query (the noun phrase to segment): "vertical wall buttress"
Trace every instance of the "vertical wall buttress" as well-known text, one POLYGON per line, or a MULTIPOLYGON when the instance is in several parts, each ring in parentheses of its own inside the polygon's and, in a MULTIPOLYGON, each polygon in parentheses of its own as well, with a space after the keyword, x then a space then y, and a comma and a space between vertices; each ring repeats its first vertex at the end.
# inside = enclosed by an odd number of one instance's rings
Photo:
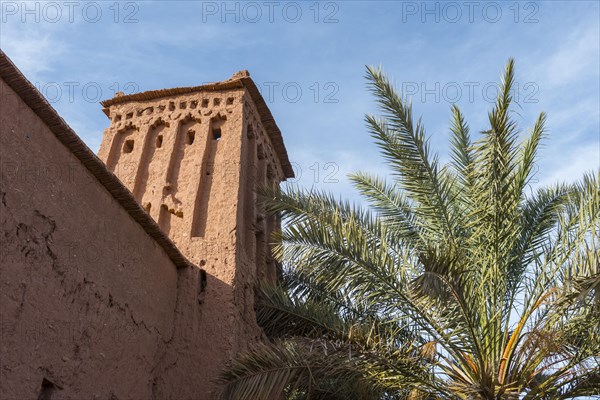
POLYGON ((246 226, 243 232, 244 247, 246 256, 252 261, 256 261, 255 246, 255 232, 256 210, 256 170, 257 164, 256 155, 257 151, 256 146, 255 133, 252 124, 248 123, 246 126, 245 136, 243 136, 244 145, 244 157, 243 164, 246 168, 243 168, 244 173, 243 188, 244 197, 243 204, 243 211, 244 221, 249 221, 246 226))
POLYGON ((151 164, 156 158, 161 156, 164 151, 163 142, 164 144, 164 134, 169 125, 160 118, 156 122, 151 125, 144 140, 142 156, 138 170, 133 192, 136 199, 145 206, 145 202, 142 201, 149 181, 155 178, 155 171, 151 171, 151 164))
MULTIPOLYGON (((265 215, 265 211, 263 206, 259 204, 257 210, 254 224, 255 234, 255 255, 257 272, 259 280, 264 280, 265 276, 264 266, 265 267, 267 252, 267 237, 265 215)), ((258 188, 262 187, 266 185, 266 174, 267 162, 264 148, 262 144, 257 144, 257 164, 256 175, 257 173, 256 184, 258 188)))
POLYGON ((218 115, 217 117, 211 118, 206 137, 204 139, 204 149, 194 205, 194 213, 191 236, 194 237, 204 237, 206 234, 208 220, 210 213, 210 206, 213 190, 213 185, 219 168, 224 167, 221 165, 217 165, 216 160, 220 145, 222 139, 227 136, 226 129, 226 117, 218 115))

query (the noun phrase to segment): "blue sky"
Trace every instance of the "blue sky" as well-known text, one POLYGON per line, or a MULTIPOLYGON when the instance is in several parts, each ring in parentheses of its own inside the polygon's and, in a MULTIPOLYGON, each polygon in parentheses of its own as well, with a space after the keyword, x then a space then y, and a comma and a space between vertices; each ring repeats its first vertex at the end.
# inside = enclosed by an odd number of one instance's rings
POLYGON ((365 127, 363 114, 377 112, 364 80, 365 65, 381 65, 400 87, 412 95, 415 115, 422 116, 433 148, 446 160, 450 107, 454 101, 463 109, 474 133, 485 128, 496 82, 509 56, 517 61, 518 103, 515 116, 524 132, 531 128, 539 111, 548 112, 548 137, 542 150, 538 184, 577 179, 583 172, 600 167, 600 10, 598 1, 492 2, 349 1, 329 2, 220 2, 185 1, 101 2, 1 2, 0 46, 47 97, 66 120, 95 152, 109 123, 97 101, 112 97, 117 90, 130 92, 224 80, 240 69, 248 69, 262 91, 281 129, 298 176, 297 183, 306 187, 317 186, 355 199, 355 193, 346 180, 346 173, 361 170, 383 175, 387 172, 365 127))

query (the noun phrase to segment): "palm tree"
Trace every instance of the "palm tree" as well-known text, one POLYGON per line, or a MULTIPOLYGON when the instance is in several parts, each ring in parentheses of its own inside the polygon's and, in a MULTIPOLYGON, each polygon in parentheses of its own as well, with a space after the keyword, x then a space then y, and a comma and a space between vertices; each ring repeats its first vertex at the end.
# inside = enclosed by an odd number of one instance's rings
POLYGON ((533 189, 530 185, 538 148, 544 136, 545 114, 540 115, 528 136, 520 141, 518 126, 511 118, 511 91, 514 80, 514 61, 509 59, 489 121, 489 127, 473 140, 460 109, 452 106, 451 161, 443 166, 430 151, 422 123, 413 119, 411 103, 398 94, 381 69, 367 68, 367 79, 383 117, 366 116, 366 124, 393 173, 388 181, 359 172, 349 177, 370 206, 366 210, 323 193, 296 189, 264 189, 263 197, 270 212, 281 213, 285 223, 277 239, 276 256, 286 267, 285 277, 277 287, 261 287, 256 308, 258 321, 270 340, 237 359, 222 376, 221 399, 431 399, 558 399, 600 395, 600 175, 588 173, 577 183, 533 189))

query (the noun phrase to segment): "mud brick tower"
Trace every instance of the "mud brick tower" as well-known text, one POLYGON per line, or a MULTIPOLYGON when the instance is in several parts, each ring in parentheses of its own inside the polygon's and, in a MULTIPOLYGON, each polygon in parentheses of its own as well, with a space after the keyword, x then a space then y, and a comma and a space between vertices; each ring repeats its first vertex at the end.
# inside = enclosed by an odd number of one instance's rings
POLYGON ((165 372, 161 376, 162 382, 155 382, 158 398, 172 394, 202 398, 214 379, 225 362, 261 338, 261 331, 255 322, 254 305, 255 283, 262 279, 274 281, 279 269, 271 255, 269 239, 280 223, 275 217, 266 215, 257 205, 255 189, 264 185, 275 185, 293 175, 279 129, 258 90, 246 71, 240 71, 227 81, 195 87, 158 90, 128 95, 119 95, 102 103, 111 124, 105 131, 99 155, 106 165, 130 190, 136 199, 189 260, 206 271, 206 276, 189 269, 179 270, 175 331, 168 345, 171 349, 160 363, 165 372), (188 394, 183 388, 169 387, 183 381, 190 382, 188 394))

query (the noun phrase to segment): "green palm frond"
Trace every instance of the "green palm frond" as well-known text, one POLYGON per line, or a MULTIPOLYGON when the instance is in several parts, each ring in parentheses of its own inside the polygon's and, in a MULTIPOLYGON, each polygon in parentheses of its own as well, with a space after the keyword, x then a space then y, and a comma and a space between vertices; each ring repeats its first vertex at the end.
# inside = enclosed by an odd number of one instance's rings
POLYGON ((546 115, 542 112, 524 139, 519 139, 521 130, 512 117, 512 93, 515 80, 514 60, 508 60, 496 101, 488 116, 489 126, 475 138, 458 106, 453 106, 450 130, 450 162, 444 166, 432 152, 421 121, 413 118, 412 105, 395 89, 381 69, 367 68, 367 80, 383 115, 366 117, 367 127, 391 168, 392 178, 384 179, 358 172, 349 177, 368 207, 351 204, 324 192, 295 189, 266 188, 260 192, 267 212, 280 213, 284 224, 275 238, 274 254, 284 266, 283 278, 276 287, 261 286, 257 291, 256 318, 270 341, 239 357, 223 375, 222 399, 560 399, 600 395, 600 170, 575 183, 532 188, 539 146, 545 137, 546 115))
MULTIPOLYGON (((331 390, 329 399, 359 398, 352 391, 365 388, 358 382, 363 379, 361 368, 353 367, 359 362, 349 357, 349 351, 333 344, 323 341, 313 346, 309 344, 296 341, 280 341, 267 345, 258 345, 249 353, 238 359, 222 378, 227 384, 224 390, 218 394, 218 398, 229 399, 268 400, 282 398, 286 393, 295 394, 304 398, 308 394, 318 393, 331 390), (330 387, 333 381, 340 385, 336 388, 330 387)), ((376 394, 365 398, 377 398, 376 394)))
POLYGON ((391 185, 382 180, 363 173, 357 173, 350 176, 350 179, 354 184, 357 189, 370 204, 377 213, 381 221, 392 230, 393 234, 396 235, 410 243, 417 250, 426 250, 426 243, 424 243, 421 223, 413 211, 413 206, 397 187, 396 185, 391 185))
MULTIPOLYGON (((215 396, 221 399, 258 400, 268 400, 286 397, 296 399, 335 399, 344 400, 351 399, 362 400, 388 398, 403 398, 418 385, 428 381, 428 373, 418 358, 399 349, 391 360, 355 351, 352 347, 324 340, 309 342, 298 337, 296 340, 276 341, 267 345, 259 345, 236 360, 230 368, 223 374, 221 381, 226 383, 215 396), (389 382, 386 378, 390 373, 403 378, 389 382), (390 396, 386 393, 392 389, 401 392, 390 396)), ((423 384, 422 391, 427 393, 432 390, 423 384)))
POLYGON ((531 134, 522 145, 519 150, 518 159, 516 160, 517 166, 514 174, 513 181, 515 196, 521 199, 524 195, 523 192, 532 177, 532 170, 534 166, 537 153, 541 141, 544 137, 544 133, 546 117, 546 113, 541 113, 536 122, 531 134))
POLYGON ((457 105, 452 105, 452 120, 451 131, 452 135, 450 141, 451 149, 452 165, 456 171, 463 189, 470 190, 473 186, 473 177, 474 160, 472 140, 470 134, 470 129, 457 105))
POLYGON ((304 301, 294 296, 290 296, 289 292, 281 287, 274 287, 263 285, 260 289, 256 305, 257 313, 257 321, 267 335, 272 338, 284 338, 288 336, 321 337, 330 337, 334 339, 345 339, 353 329, 353 325, 342 318, 337 309, 326 303, 319 303, 311 301, 304 301))
POLYGON ((451 192, 452 181, 451 177, 444 169, 440 169, 437 155, 431 155, 428 141, 425 137, 425 130, 420 120, 414 123, 412 113, 412 105, 400 97, 381 69, 367 67, 367 76, 369 87, 374 94, 383 113, 384 119, 368 115, 366 119, 367 125, 383 155, 389 162, 397 179, 409 198, 420 206, 413 209, 420 214, 421 218, 426 219, 428 223, 427 227, 432 234, 441 234, 451 240, 454 236, 456 228, 449 203, 451 192))

